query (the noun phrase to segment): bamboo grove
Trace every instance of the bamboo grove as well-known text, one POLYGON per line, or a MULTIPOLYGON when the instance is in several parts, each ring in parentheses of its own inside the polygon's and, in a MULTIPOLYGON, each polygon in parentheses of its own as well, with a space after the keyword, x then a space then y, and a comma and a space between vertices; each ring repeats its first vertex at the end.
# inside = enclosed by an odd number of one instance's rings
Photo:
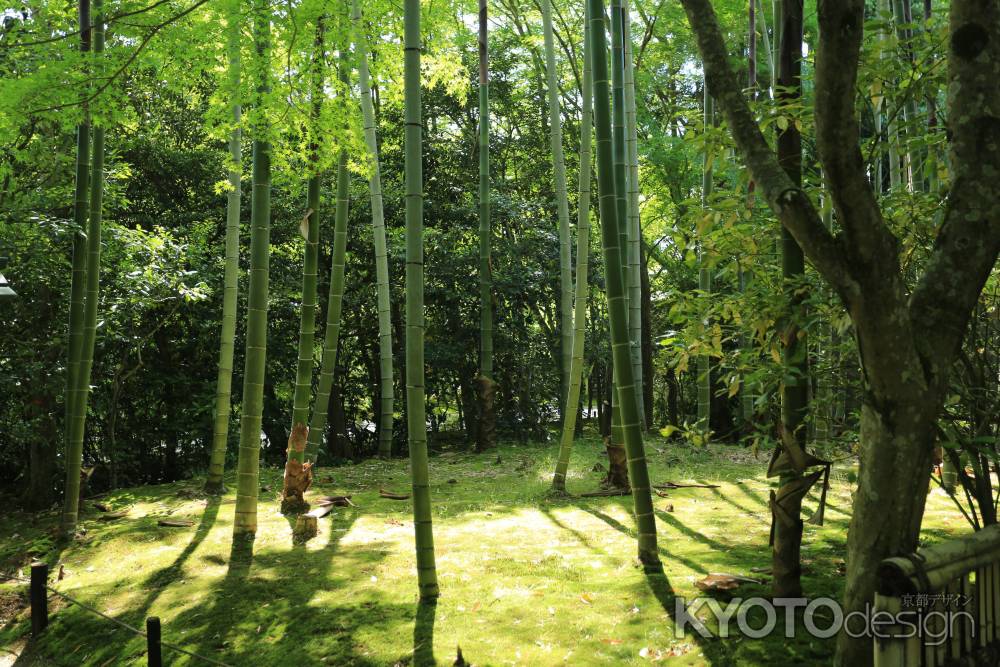
MULTIPOLYGON (((878 562, 917 548, 932 469, 951 476, 951 495, 978 529, 997 521, 990 471, 1000 437, 997 314, 998 194, 991 177, 1000 166, 1000 95, 988 73, 1000 63, 1000 13, 990 2, 822 1, 484 0, 333 2, 79 0, 72 10, 49 3, 0 14, 0 248, 20 297, 6 308, 0 386, 12 400, 0 412, 0 457, 32 510, 59 504, 62 539, 77 537, 82 500, 96 490, 204 476, 204 492, 218 497, 234 484, 233 541, 252 548, 262 504, 261 467, 283 469, 279 512, 293 520, 319 501, 310 489, 315 477, 353 460, 409 456, 409 494, 410 501, 416 590, 422 605, 449 593, 434 529, 439 505, 429 461, 447 448, 493 457, 500 440, 542 442, 551 459, 551 502, 584 492, 573 444, 586 429, 599 435, 604 449, 599 496, 629 495, 637 560, 651 577, 670 568, 648 462, 679 442, 705 449, 726 441, 768 458, 771 591, 776 598, 809 595, 802 554, 823 517, 832 468, 843 460, 860 460, 845 554, 845 609, 858 611, 874 596, 878 562)), ((842 635, 836 648, 839 665, 866 664, 871 647, 842 635)))

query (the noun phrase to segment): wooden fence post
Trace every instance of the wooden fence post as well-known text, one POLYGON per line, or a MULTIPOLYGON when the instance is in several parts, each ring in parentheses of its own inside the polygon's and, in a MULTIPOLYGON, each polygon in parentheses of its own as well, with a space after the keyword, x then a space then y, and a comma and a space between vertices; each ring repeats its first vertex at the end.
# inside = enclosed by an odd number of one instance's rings
POLYGON ((148 667, 162 667, 161 644, 161 632, 160 619, 157 617, 149 617, 146 623, 148 667))
POLYGON ((31 565, 30 584, 30 597, 32 637, 38 637, 48 624, 47 592, 46 588, 48 572, 48 566, 44 563, 36 563, 31 565))

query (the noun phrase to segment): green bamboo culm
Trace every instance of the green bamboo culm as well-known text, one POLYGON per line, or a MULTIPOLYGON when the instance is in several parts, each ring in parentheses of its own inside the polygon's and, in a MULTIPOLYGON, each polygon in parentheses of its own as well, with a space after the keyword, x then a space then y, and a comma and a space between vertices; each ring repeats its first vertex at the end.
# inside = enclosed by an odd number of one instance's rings
MULTIPOLYGON (((611 0, 611 49, 612 63, 611 67, 612 89, 612 145, 616 214, 621 222, 617 246, 619 253, 619 266, 626 289, 624 294, 627 326, 628 308, 628 284, 625 269, 627 264, 626 203, 627 177, 625 135, 624 74, 624 56, 622 34, 622 18, 623 14, 621 0, 611 0)), ((619 368, 614 364, 612 376, 613 387, 611 445, 621 447, 624 443, 623 423, 618 386, 620 377, 619 368)), ((631 361, 631 348, 628 355, 631 361)), ((614 467, 614 458, 610 462, 614 467)))
MULTIPOLYGON (((698 356, 696 364, 697 378, 697 418, 699 428, 705 433, 709 431, 712 396, 711 387, 711 359, 706 353, 698 356)), ((707 208, 713 185, 711 147, 706 143, 703 166, 701 202, 703 209, 707 208)), ((703 242, 699 249, 698 261, 699 265, 699 289, 706 299, 712 290, 712 276, 703 242)), ((714 124, 714 101, 710 94, 707 81, 704 81, 704 125, 706 132, 714 124)))
POLYGON ((627 219, 627 272, 626 283, 628 291, 629 317, 629 334, 633 372, 636 383, 640 389, 637 407, 641 424, 646 425, 645 408, 641 390, 643 386, 641 292, 640 258, 641 226, 639 204, 637 115, 634 65, 632 55, 629 6, 627 0, 623 0, 622 15, 622 31, 624 70, 623 74, 626 154, 627 164, 627 195, 626 199, 627 219))
MULTIPOLYGON (((339 340, 342 321, 342 310, 345 281, 345 272, 350 179, 347 150, 341 150, 338 155, 337 172, 335 221, 330 282, 327 303, 327 315, 320 374, 310 423, 305 455, 307 461, 315 463, 326 427, 329 402, 336 371, 339 340)), ((346 85, 343 94, 348 94, 346 85)))
POLYGON ((206 493, 220 494, 225 492, 223 477, 228 441, 231 407, 231 391, 235 340, 239 271, 240 217, 242 167, 241 129, 242 111, 240 100, 241 62, 240 4, 238 0, 232 3, 227 25, 228 43, 227 51, 232 120, 233 124, 229 139, 230 167, 228 175, 229 184, 226 211, 225 255, 223 306, 212 447, 205 489, 206 493))
POLYGON ((422 131, 420 64, 421 33, 420 20, 420 0, 404 0, 404 48, 405 172, 406 270, 406 402, 409 452, 410 456, 418 587, 421 601, 434 601, 439 594, 435 562, 427 451, 424 376, 423 230, 422 131))
POLYGON ((259 77, 252 129, 253 135, 250 265, 245 363, 239 453, 237 468, 237 492, 234 523, 234 538, 254 536, 257 528, 257 504, 259 485, 259 460, 266 356, 268 296, 269 282, 271 155, 264 100, 269 89, 270 18, 267 0, 255 0, 253 7, 254 17, 255 67, 259 77))
POLYGON ((581 134, 578 185, 577 247, 574 316, 574 331, 569 391, 566 405, 571 408, 564 411, 560 447, 552 485, 554 491, 564 492, 569 462, 579 411, 575 409, 580 397, 582 382, 586 325, 586 313, 589 288, 587 279, 589 258, 590 225, 592 118, 593 87, 590 60, 591 41, 590 32, 585 25, 584 34, 581 134))
MULTIPOLYGON (((67 449, 67 478, 61 529, 62 534, 69 536, 75 533, 79 510, 80 475, 92 368, 95 348, 100 275, 101 237, 104 180, 103 176, 105 133, 104 127, 98 122, 92 128, 92 158, 89 181, 89 219, 87 223, 85 288, 85 299, 82 317, 82 333, 79 350, 79 361, 75 374, 72 421, 70 425, 70 438, 67 449)), ((95 0, 92 34, 95 70, 99 70, 100 56, 104 51, 105 31, 103 12, 103 0, 95 0)))
MULTIPOLYGON (((550 140, 558 221, 560 280, 561 400, 566 402, 569 388, 572 359, 574 311, 571 245, 571 236, 565 164, 562 141, 562 128, 552 20, 551 0, 541 0, 546 71, 550 140)), ((563 416, 567 411, 576 409, 576 404, 563 403, 563 416)))
POLYGON ((359 1, 353 0, 352 15, 356 36, 360 94, 365 138, 371 164, 369 183, 376 267, 380 368, 380 411, 378 431, 378 449, 380 458, 390 458, 392 451, 394 411, 393 357, 388 263, 383 201, 374 109, 372 99, 368 57, 368 38, 361 22, 362 18, 359 1))
MULTIPOLYGON (((324 49, 324 30, 323 17, 319 16, 316 23, 312 72, 312 86, 311 137, 309 163, 310 175, 307 186, 306 214, 301 230, 305 242, 303 262, 302 291, 297 367, 293 400, 292 428, 308 424, 312 393, 312 384, 315 362, 314 354, 317 301, 317 288, 320 194, 322 177, 318 170, 319 117, 322 109, 325 64, 324 49)), ((306 452, 289 447, 288 458, 303 464, 306 452)))
MULTIPOLYGON (((75 530, 77 517, 82 451, 73 447, 73 430, 76 423, 75 414, 78 398, 80 354, 82 346, 87 262, 87 236, 85 232, 89 213, 89 183, 91 166, 89 109, 86 103, 83 108, 83 118, 77 129, 76 179, 74 198, 74 221, 76 228, 73 238, 72 256, 70 311, 69 317, 67 378, 65 394, 65 440, 67 475, 65 505, 62 521, 62 531, 70 536, 75 530)), ((80 0, 78 7, 80 30, 80 51, 84 58, 91 48, 91 20, 89 0, 80 0)))
POLYGON ((614 160, 612 152, 611 119, 609 104, 609 84, 603 0, 587 0, 588 20, 591 32, 591 54, 594 90, 594 123, 596 136, 598 188, 603 249, 606 271, 606 288, 614 367, 619 368, 618 401, 621 406, 623 429, 638 537, 638 553, 640 561, 649 569, 660 569, 648 470, 645 457, 641 426, 638 419, 636 393, 630 358, 624 285, 620 244, 618 206, 614 184, 614 160))

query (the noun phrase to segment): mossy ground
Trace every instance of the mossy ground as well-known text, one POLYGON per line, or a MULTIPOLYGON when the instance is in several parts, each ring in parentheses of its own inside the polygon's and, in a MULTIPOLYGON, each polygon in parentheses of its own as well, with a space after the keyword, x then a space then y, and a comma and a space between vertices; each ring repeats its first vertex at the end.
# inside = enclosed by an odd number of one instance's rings
MULTIPOLYGON (((135 627, 154 614, 162 619, 164 640, 233 665, 410 665, 431 646, 438 664, 453 664, 457 645, 474 665, 624 665, 660 661, 681 665, 805 665, 829 663, 833 642, 811 639, 803 632, 788 640, 779 633, 763 640, 674 638, 672 596, 697 597, 696 581, 711 571, 753 576, 752 568, 769 567, 766 455, 757 458, 745 449, 716 445, 698 449, 652 437, 647 443, 653 481, 718 483, 719 489, 682 488, 654 500, 665 576, 647 575, 636 564, 630 498, 555 498, 548 493, 556 446, 507 444, 481 455, 446 450, 431 456, 431 472, 440 599, 435 608, 417 609, 410 503, 379 498, 379 487, 408 492, 406 459, 319 469, 311 495, 352 493, 356 508, 338 508, 320 523, 319 535, 305 544, 293 544, 291 521, 278 513, 279 469, 263 470, 259 525, 252 560, 230 559, 234 492, 212 501, 199 494, 201 480, 118 491, 103 500, 116 508, 131 506, 128 518, 105 522, 91 506, 84 515, 86 541, 60 549, 47 537, 58 516, 9 513, 0 518, 0 555, 9 565, 26 562, 32 550, 66 575, 57 588, 135 627), (195 520, 191 528, 159 528, 157 520, 166 516, 195 520)), ((145 665, 145 641, 86 611, 54 602, 50 627, 38 642, 27 643, 29 616, 16 604, 25 586, 0 583, 0 665, 145 665)), ((807 526, 803 547, 804 585, 809 597, 841 594, 841 569, 850 504, 849 467, 834 469, 825 527, 807 526)), ((588 436, 575 444, 568 486, 574 494, 596 489, 601 475, 591 469, 605 458, 598 439, 588 436)), ((929 500, 924 532, 932 539, 969 530, 948 499, 936 490, 929 500)), ((197 665, 198 661, 165 650, 166 665, 197 665)), ((767 586, 750 584, 737 591, 741 597, 767 596, 767 586)), ((816 506, 816 493, 806 503, 808 513, 816 506)))

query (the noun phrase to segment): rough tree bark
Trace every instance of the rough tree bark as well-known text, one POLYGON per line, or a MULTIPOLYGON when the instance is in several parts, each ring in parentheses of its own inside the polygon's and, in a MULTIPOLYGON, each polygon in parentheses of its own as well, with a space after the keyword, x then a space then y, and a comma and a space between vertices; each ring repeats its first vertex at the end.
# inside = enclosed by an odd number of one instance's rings
POLYGON ((479 132, 478 139, 479 161, 479 261, 480 311, 480 371, 475 383, 478 389, 478 415, 466 423, 477 427, 473 430, 467 427, 467 433, 474 433, 477 452, 495 446, 496 432, 494 364, 493 336, 494 330, 492 265, 491 260, 492 227, 491 220, 489 150, 489 101, 488 40, 488 11, 487 0, 479 0, 479 30, 478 39, 479 61, 479 132))

